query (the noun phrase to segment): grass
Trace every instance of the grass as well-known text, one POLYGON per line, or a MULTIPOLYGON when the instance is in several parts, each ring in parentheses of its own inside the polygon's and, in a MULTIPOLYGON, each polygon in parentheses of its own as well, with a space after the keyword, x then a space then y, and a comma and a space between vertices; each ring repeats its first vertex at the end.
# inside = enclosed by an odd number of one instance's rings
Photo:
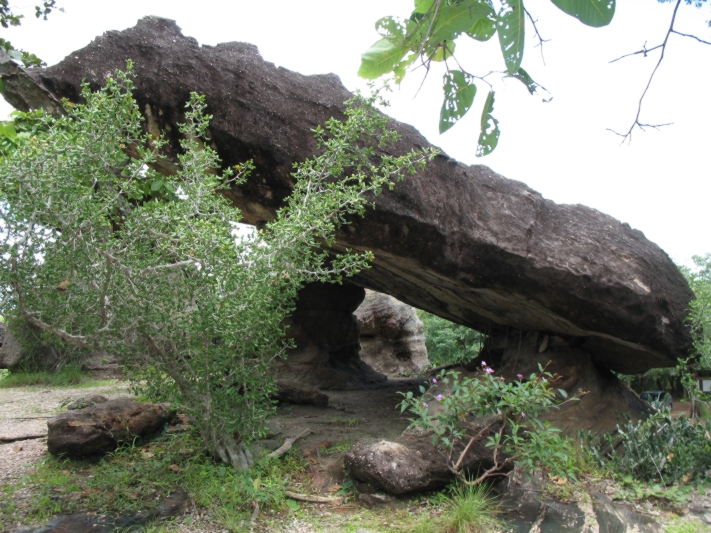
POLYGON ((58 372, 28 368, 23 368, 16 371, 5 371, 0 374, 0 388, 7 388, 41 386, 63 387, 78 386, 95 386, 107 384, 106 382, 92 379, 82 371, 81 365, 76 363, 65 364, 58 372))
POLYGON ((180 487, 186 490, 190 499, 199 507, 207 509, 230 531, 237 531, 251 513, 253 502, 259 502, 261 508, 284 509, 284 489, 292 478, 305 470, 303 460, 295 454, 287 454, 278 461, 261 462, 248 471, 238 471, 216 462, 203 452, 199 436, 191 432, 165 433, 144 444, 125 446, 102 458, 79 460, 60 459, 51 457, 39 464, 37 470, 20 484, 0 487, 0 500, 11 503, 0 507, 0 530, 20 522, 47 522, 53 515, 100 510, 104 514, 116 516, 155 510, 163 499, 180 487), (16 496, 26 489, 32 490, 32 497, 23 499, 16 496))
POLYGON ((328 422, 332 424, 344 425, 348 427, 353 427, 357 426, 361 421, 357 418, 353 418, 335 417, 328 422))
POLYGON ((426 516, 420 520, 413 530, 416 533, 492 533, 504 529, 504 522, 501 516, 501 510, 498 502, 489 496, 489 490, 486 486, 480 485, 469 487, 459 485, 455 488, 443 513, 438 516, 426 516))

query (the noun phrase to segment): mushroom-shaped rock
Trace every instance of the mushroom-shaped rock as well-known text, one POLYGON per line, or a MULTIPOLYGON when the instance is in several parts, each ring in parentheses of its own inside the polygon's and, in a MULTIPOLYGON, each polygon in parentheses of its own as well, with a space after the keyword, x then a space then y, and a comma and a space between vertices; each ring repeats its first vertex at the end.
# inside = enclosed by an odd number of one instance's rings
MULTIPOLYGON (((375 209, 342 228, 334 249, 373 250, 374 265, 357 276, 354 282, 454 321, 487 332, 503 332, 511 328, 576 337, 596 366, 624 373, 638 373, 654 367, 668 367, 689 353, 692 341, 684 322, 693 292, 668 256, 640 232, 609 216, 581 205, 558 205, 521 183, 505 179, 485 166, 466 166, 442 154, 423 171, 379 195, 375 209)), ((311 130, 331 117, 343 118, 344 103, 351 95, 334 75, 303 76, 264 61, 254 46, 238 42, 201 47, 196 40, 184 36, 173 21, 148 16, 126 31, 106 33, 53 67, 28 71, 38 84, 42 98, 19 98, 30 91, 26 77, 0 70, 4 93, 15 105, 37 101, 57 102, 60 97, 79 102, 82 79, 97 87, 131 58, 135 64, 135 95, 150 132, 164 132, 172 144, 167 155, 174 160, 178 149, 178 127, 191 91, 203 93, 213 118, 210 129, 211 142, 227 167, 252 158, 257 168, 251 179, 227 193, 250 224, 271 220, 293 187, 291 173, 294 163, 305 160, 318 150, 311 130)), ((412 127, 393 121, 392 126, 402 138, 386 152, 397 155, 430 144, 412 127)), ((172 163, 162 166, 170 173, 172 163)))

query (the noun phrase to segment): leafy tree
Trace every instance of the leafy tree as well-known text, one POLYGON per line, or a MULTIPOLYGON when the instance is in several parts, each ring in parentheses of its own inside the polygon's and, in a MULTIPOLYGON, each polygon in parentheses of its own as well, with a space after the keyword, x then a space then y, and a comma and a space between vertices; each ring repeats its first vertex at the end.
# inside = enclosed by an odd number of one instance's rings
POLYGON ((165 142, 142 133, 140 112, 132 96, 131 75, 118 72, 99 93, 83 88, 84 105, 71 106, 64 117, 42 116, 39 131, 6 156, 0 165, 0 313, 13 320, 23 320, 42 331, 45 341, 116 353, 131 367, 137 388, 179 402, 192 414, 208 447, 216 457, 239 468, 253 462, 247 444, 261 433, 265 420, 273 410, 274 383, 266 376, 271 362, 287 349, 282 322, 293 309, 297 292, 305 283, 319 280, 338 283, 368 266, 373 254, 347 252, 335 256, 328 251, 338 227, 347 223, 347 215, 362 215, 369 204, 366 197, 421 167, 436 154, 431 149, 396 158, 377 154, 377 148, 396 140, 397 133, 386 128, 387 119, 371 107, 373 100, 357 97, 350 102, 345 123, 332 119, 315 131, 320 153, 294 168, 295 190, 274 220, 253 238, 235 240, 234 228, 241 215, 219 191, 247 179, 251 162, 221 171, 218 155, 210 148, 204 98, 193 94, 185 112, 178 173, 167 177, 150 169, 165 142), (127 148, 138 157, 127 156, 127 148))
MULTIPOLYGON (((0 38, 0 47, 12 58, 22 62, 26 67, 31 66, 41 66, 44 64, 39 57, 29 52, 16 48, 7 40, 0 38)), ((14 12, 9 4, 8 0, 0 0, 0 25, 6 29, 12 26, 20 26, 23 16, 14 12)), ((35 17, 47 20, 49 14, 56 9, 56 0, 43 0, 42 4, 35 6, 35 17)))
MULTIPOLYGON (((483 86, 487 91, 481 117, 481 126, 476 155, 481 157, 490 153, 497 147, 500 132, 497 120, 494 116, 495 92, 490 77, 497 75, 521 81, 532 95, 542 88, 522 67, 527 27, 533 30, 537 46, 542 46, 545 41, 538 30, 537 21, 520 0, 414 0, 415 8, 407 18, 388 16, 376 21, 375 28, 381 38, 362 54, 362 61, 358 74, 368 80, 390 75, 397 84, 403 80, 408 70, 423 67, 427 74, 433 62, 444 62, 446 69, 443 79, 444 98, 440 114, 439 133, 447 131, 470 110, 478 92, 483 86), (501 71, 478 74, 464 69, 455 54, 457 43, 465 39, 484 42, 497 35, 505 69, 501 71)), ((617 0, 551 0, 556 7, 585 25, 593 27, 604 27, 613 20, 617 0)), ((675 1, 675 5, 669 28, 662 44, 628 54, 620 58, 659 51, 659 58, 639 103, 635 120, 627 133, 617 134, 628 140, 635 128, 658 128, 664 124, 647 124, 640 121, 642 101, 663 58, 670 36, 675 35, 694 39, 705 44, 711 43, 675 30, 676 13, 683 0, 658 0, 663 2, 675 1)), ((684 0, 686 4, 701 7, 707 0, 684 0)))

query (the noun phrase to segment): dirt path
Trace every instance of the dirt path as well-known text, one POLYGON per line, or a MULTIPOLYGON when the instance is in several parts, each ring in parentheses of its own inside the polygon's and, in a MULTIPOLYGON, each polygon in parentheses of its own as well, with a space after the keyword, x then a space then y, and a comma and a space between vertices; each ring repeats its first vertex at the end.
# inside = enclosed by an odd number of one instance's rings
POLYGON ((62 403, 83 396, 99 394, 112 398, 128 394, 126 382, 116 382, 111 384, 93 387, 60 388, 34 387, 0 389, 0 485, 17 480, 31 470, 46 452, 47 420, 62 411, 62 403))

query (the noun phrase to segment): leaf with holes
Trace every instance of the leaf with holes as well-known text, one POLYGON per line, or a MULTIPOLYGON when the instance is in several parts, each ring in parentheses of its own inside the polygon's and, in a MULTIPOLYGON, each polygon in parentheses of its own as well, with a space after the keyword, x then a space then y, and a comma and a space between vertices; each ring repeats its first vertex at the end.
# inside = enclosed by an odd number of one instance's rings
POLYGON ((440 133, 443 133, 449 129, 468 112, 474 100, 476 93, 476 87, 471 76, 459 70, 451 70, 445 74, 443 79, 444 101, 441 110, 439 128, 440 133))
POLYGON ((594 27, 601 27, 610 24, 614 16, 616 5, 615 0, 552 0, 553 4, 566 13, 576 18, 581 22, 586 25, 594 27))
POLYGON ((500 133, 497 120, 492 115, 494 107, 494 93, 492 90, 488 95, 482 114, 481 121, 481 129, 476 154, 477 158, 490 154, 496 148, 500 133))
POLYGON ((468 35, 476 40, 483 42, 488 41, 496 32, 497 20, 493 12, 492 15, 478 20, 466 33, 468 35))
POLYGON ((537 90, 541 86, 533 80, 529 74, 522 68, 519 68, 515 73, 510 76, 522 82, 526 87, 532 96, 537 90))
POLYGON ((522 0, 502 0, 503 7, 499 14, 497 28, 499 36, 500 46, 504 57, 508 72, 513 75, 520 67, 524 51, 525 23, 525 15, 522 0))

